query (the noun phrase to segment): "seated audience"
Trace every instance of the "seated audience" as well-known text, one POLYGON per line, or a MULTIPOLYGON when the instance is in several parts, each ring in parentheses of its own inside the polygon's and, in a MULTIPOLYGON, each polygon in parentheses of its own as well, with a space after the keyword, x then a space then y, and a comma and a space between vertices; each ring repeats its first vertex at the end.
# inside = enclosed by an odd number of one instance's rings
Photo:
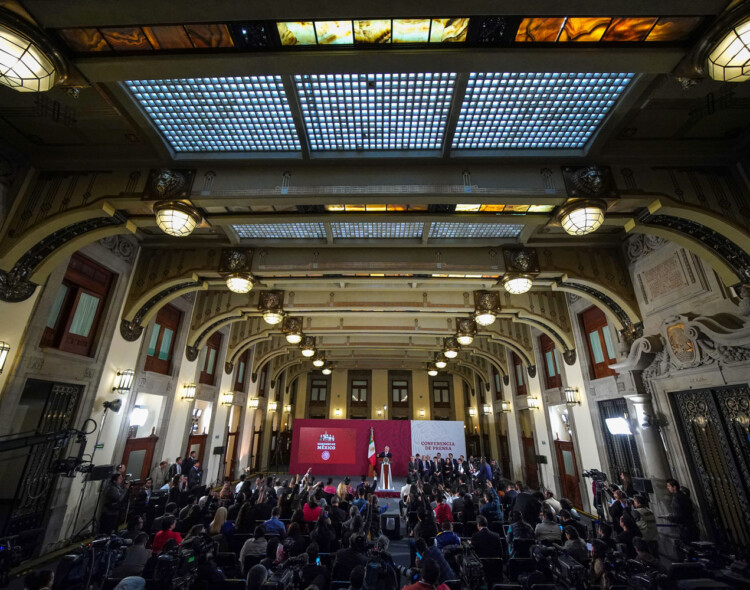
POLYGON ((176 518, 172 515, 166 515, 161 522, 161 530, 156 535, 152 547, 152 552, 156 555, 160 554, 166 543, 171 540, 175 541, 178 545, 182 543, 182 538, 180 533, 174 531, 176 524, 176 518))
POLYGON ((486 518, 480 515, 476 518, 477 526, 477 532, 472 535, 471 540, 471 546, 480 558, 492 558, 503 557, 502 552, 502 543, 500 535, 492 531, 487 528, 488 523, 486 518))
POLYGON ((129 576, 140 576, 144 569, 146 563, 152 555, 152 551, 146 548, 149 537, 146 533, 141 532, 136 535, 132 546, 128 547, 124 558, 113 571, 113 577, 118 578, 125 578, 129 576))

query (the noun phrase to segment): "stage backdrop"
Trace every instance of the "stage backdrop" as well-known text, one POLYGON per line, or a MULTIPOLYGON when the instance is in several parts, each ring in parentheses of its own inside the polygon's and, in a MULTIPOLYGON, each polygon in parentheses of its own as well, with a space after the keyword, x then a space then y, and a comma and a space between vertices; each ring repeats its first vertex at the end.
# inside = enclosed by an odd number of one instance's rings
POLYGON ((368 452, 370 428, 374 428, 374 440, 378 455, 388 445, 393 455, 392 474, 394 478, 403 478, 407 474, 409 457, 414 453, 435 455, 440 451, 444 457, 451 451, 455 457, 466 453, 463 422, 432 421, 296 419, 294 423, 291 456, 289 470, 291 474, 303 473, 311 466, 314 474, 359 476, 368 472, 368 452))

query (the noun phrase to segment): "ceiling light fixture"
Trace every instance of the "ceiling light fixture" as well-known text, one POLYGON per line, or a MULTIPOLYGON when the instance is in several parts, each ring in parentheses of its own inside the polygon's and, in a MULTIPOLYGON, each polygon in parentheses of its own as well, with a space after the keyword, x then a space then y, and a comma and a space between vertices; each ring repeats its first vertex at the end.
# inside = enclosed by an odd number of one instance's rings
POLYGON ((283 302, 284 292, 279 290, 272 291, 263 291, 260 293, 258 307, 265 322, 271 325, 276 325, 282 322, 285 316, 283 309, 283 302))
POLYGON ((563 228, 568 235, 579 236, 585 235, 595 231, 603 224, 606 205, 603 201, 582 199, 574 201, 563 206, 558 214, 558 218, 563 228))
POLYGON ((304 357, 309 358, 314 356, 316 352, 315 343, 315 338, 311 336, 304 336, 300 344, 301 353, 304 357))
POLYGON ((457 321, 457 330, 456 341, 462 346, 467 346, 472 344, 476 330, 476 324, 472 318, 459 318, 457 321))
POLYGON ((285 317, 283 323, 282 330, 286 335, 286 341, 291 344, 299 344, 303 338, 302 327, 302 317, 285 317))
POLYGON ((158 227, 165 233, 171 236, 178 237, 185 237, 191 234, 202 218, 200 214, 195 208, 188 204, 180 201, 173 201, 159 201, 153 205, 153 209, 158 227))
POLYGON ((434 377, 438 375, 438 371, 435 365, 431 364, 429 366, 428 364, 427 374, 432 377, 434 377))
POLYGON ((503 286, 508 293, 517 295, 527 293, 532 286, 533 282, 531 275, 523 273, 506 273, 502 280, 503 286))
POLYGON ((318 356, 314 358, 312 362, 315 367, 323 367, 325 364, 325 360, 322 356, 318 356))
POLYGON ((44 92, 65 81, 67 77, 67 66, 59 51, 50 42, 39 29, 32 24, 11 11, 0 9, 0 78, 0 84, 21 92, 44 92))
POLYGON ((496 314, 500 311, 499 294, 493 291, 474 291, 475 306, 474 319, 477 324, 484 327, 488 326, 494 323, 496 319, 496 314))
POLYGON ((328 365, 321 370, 322 374, 327 376, 332 374, 332 369, 330 365, 328 365))
POLYGON ((446 368, 447 364, 447 361, 445 357, 442 353, 438 353, 437 355, 436 353, 434 364, 437 369, 442 369, 446 368))
POLYGON ((458 357, 459 345, 457 339, 454 337, 449 337, 444 339, 444 346, 443 353, 446 358, 451 359, 458 357))
POLYGON ((714 80, 725 82, 742 82, 750 79, 750 18, 746 18, 730 28, 716 45, 710 51, 707 60, 707 73, 714 80))
POLYGON ((252 290, 255 282, 251 274, 247 272, 236 272, 227 276, 226 281, 227 286, 230 291, 241 294, 247 293, 252 290))

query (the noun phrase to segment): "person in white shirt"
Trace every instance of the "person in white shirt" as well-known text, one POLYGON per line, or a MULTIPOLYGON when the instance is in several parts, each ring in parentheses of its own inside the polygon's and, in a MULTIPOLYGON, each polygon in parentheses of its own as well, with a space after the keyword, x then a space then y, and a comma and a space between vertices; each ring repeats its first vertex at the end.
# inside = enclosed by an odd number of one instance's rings
POLYGON ((562 509, 560 502, 555 498, 553 492, 549 490, 545 490, 545 498, 544 504, 548 506, 553 510, 555 514, 559 514, 562 509))
POLYGON ((244 483, 246 478, 246 474, 242 474, 239 481, 235 487, 235 494, 239 493, 241 488, 244 483))

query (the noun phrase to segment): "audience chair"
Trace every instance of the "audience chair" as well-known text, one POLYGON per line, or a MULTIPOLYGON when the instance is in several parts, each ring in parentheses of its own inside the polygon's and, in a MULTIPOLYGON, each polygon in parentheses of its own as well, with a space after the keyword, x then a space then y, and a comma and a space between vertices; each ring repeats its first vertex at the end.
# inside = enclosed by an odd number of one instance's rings
POLYGON ((499 521, 493 521, 488 524, 488 527, 491 531, 496 533, 500 535, 500 536, 504 536, 503 525, 503 523, 499 521))
POLYGON ((499 583, 503 581, 503 570, 504 560, 501 556, 496 558, 480 558, 488 586, 489 586, 495 583, 499 583))
POLYGON ((243 562, 243 572, 247 573, 253 566, 259 564, 263 558, 262 556, 246 555, 243 562))
POLYGON ((248 533, 234 533, 232 536, 229 548, 231 552, 238 556, 245 542, 249 539, 253 537, 253 535, 248 533))
POLYGON ((218 566, 225 574, 229 578, 241 577, 241 573, 239 566, 238 557, 235 553, 227 552, 218 552, 215 557, 215 560, 218 566))
POLYGON ((513 542, 513 554, 514 558, 526 558, 530 557, 530 548, 536 544, 536 542, 534 539, 515 539, 513 542))
POLYGON ((444 584, 447 585, 450 590, 462 590, 462 586, 461 581, 460 579, 452 579, 444 581, 444 584))

